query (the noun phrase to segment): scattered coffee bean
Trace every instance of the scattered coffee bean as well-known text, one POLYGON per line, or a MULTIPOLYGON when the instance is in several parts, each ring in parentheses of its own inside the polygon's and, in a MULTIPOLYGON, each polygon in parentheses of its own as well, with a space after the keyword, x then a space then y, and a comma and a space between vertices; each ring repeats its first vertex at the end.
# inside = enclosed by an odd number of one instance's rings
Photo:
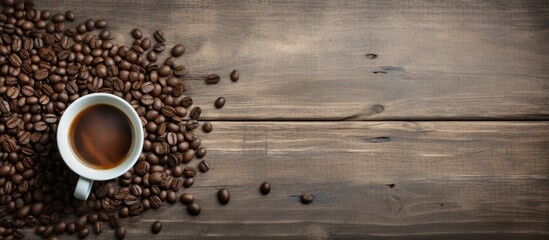
POLYGON ((93 227, 94 233, 99 234, 101 234, 103 231, 103 222, 101 221, 97 221, 94 225, 93 227))
POLYGON ((131 32, 131 34, 133 38, 138 40, 143 38, 143 34, 142 34, 141 30, 136 28, 137 29, 133 29, 131 32))
POLYGON ((186 205, 191 204, 194 200, 194 196, 192 194, 188 193, 183 193, 180 197, 180 201, 184 204, 186 205))
POLYGON ((205 77, 207 78, 205 79, 207 84, 217 84, 220 80, 220 76, 216 74, 211 74, 205 77))
POLYGON ((223 205, 225 205, 229 202, 230 198, 230 194, 228 190, 225 188, 223 188, 218 191, 218 198, 219 202, 223 205))
POLYGON ((196 203, 194 202, 187 205, 187 210, 191 215, 196 216, 200 214, 201 210, 201 207, 196 203))
POLYGON ((270 193, 271 189, 270 183, 266 182, 265 182, 261 184, 260 188, 260 192, 264 195, 266 195, 270 193))
POLYGON ((225 104, 225 98, 223 97, 219 97, 215 102, 215 107, 219 109, 220 108, 222 108, 225 104))
POLYGON ((231 81, 235 82, 239 80, 239 71, 237 70, 233 70, 230 75, 230 77, 231 81))
POLYGON ((184 54, 185 50, 185 48, 182 44, 178 44, 174 46, 171 51, 172 56, 177 57, 178 57, 184 54))
POLYGON ((213 130, 213 126, 211 122, 205 122, 202 127, 202 128, 205 133, 209 133, 213 130))
POLYGON ((314 196, 310 193, 306 193, 301 196, 301 202, 304 204, 309 204, 314 201, 314 196))
POLYGON ((151 230, 153 234, 157 234, 161 231, 162 227, 162 223, 160 221, 156 221, 152 224, 151 229, 151 230))
POLYGON ((125 227, 121 226, 118 226, 115 231, 115 235, 117 239, 121 239, 120 240, 125 238, 126 236, 126 231, 125 227))
POLYGON ((199 165, 199 170, 204 173, 208 171, 210 169, 210 165, 209 162, 205 161, 207 160, 202 160, 199 165))

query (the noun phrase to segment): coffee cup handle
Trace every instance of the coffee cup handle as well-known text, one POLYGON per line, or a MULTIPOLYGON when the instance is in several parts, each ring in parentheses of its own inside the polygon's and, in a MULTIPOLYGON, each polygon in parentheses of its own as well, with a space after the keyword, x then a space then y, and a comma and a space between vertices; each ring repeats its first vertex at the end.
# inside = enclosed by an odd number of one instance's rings
POLYGON ((74 197, 81 200, 87 200, 88 197, 91 191, 93 184, 93 180, 88 179, 80 176, 77 183, 74 193, 74 197))

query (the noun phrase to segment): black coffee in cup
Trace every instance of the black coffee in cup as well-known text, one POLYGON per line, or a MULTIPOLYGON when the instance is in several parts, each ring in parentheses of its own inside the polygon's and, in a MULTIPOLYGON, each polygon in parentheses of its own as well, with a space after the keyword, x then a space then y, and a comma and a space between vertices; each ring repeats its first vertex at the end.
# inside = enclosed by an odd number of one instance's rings
POLYGON ((98 169, 109 169, 117 167, 127 159, 132 149, 133 137, 133 128, 129 119, 122 111, 115 107, 105 104, 96 104, 88 107, 78 113, 71 125, 69 131, 70 141, 73 152, 77 155, 79 160, 90 167, 98 169))

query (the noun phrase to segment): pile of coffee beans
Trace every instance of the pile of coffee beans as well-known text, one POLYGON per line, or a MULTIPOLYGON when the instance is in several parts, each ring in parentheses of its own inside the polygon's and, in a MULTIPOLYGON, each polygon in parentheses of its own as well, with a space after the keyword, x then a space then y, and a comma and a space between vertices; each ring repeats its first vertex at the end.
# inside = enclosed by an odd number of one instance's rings
MULTIPOLYGON (((101 234, 106 226, 114 229, 116 239, 123 239, 126 235, 126 229, 120 225, 120 218, 140 215, 145 211, 162 207, 166 203, 174 204, 179 198, 191 215, 198 215, 202 209, 191 193, 179 193, 184 189, 192 186, 198 169, 202 174, 210 170, 210 163, 204 160, 192 162, 194 158, 203 159, 208 152, 194 133, 200 126, 199 120, 202 111, 185 92, 187 88, 182 78, 185 74, 186 66, 176 64, 176 59, 185 53, 185 45, 179 44, 167 51, 165 35, 160 29, 147 38, 140 29, 134 29, 130 33, 134 40, 131 46, 116 44, 108 28, 110 23, 103 19, 88 19, 77 24, 75 12, 56 13, 37 9, 32 1, 1 0, 3 8, 0 14, 0 216, 0 239, 25 238, 24 227, 34 227, 37 235, 52 239, 61 234, 73 234, 82 239, 88 237, 90 233, 101 234), (114 181, 96 182, 87 201, 75 199, 72 194, 78 177, 67 167, 61 158, 56 145, 56 133, 59 120, 65 109, 78 98, 93 93, 110 93, 124 99, 132 105, 139 115, 145 129, 145 138, 141 156, 133 168, 114 181), (162 62, 157 57, 165 50, 172 54, 162 62)), ((218 74, 209 74, 204 77, 206 84, 217 84, 221 78, 218 74)), ((229 192, 225 189, 219 193, 219 201, 225 205, 229 200, 229 192)), ((239 79, 240 73, 236 69, 228 75, 233 82, 239 79)), ((212 123, 202 123, 203 132, 212 132, 212 123)), ((162 225, 156 221, 152 226, 152 233, 160 232, 162 225)), ((214 102, 217 108, 224 107, 225 99, 221 97, 214 102)))

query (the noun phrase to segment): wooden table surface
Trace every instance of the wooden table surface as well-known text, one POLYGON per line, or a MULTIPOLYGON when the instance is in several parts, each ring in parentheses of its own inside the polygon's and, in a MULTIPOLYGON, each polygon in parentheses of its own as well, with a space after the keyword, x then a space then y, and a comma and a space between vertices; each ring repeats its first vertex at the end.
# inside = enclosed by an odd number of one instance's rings
MULTIPOLYGON (((57 1, 37 1, 37 7, 58 11, 75 10, 79 19, 102 18, 108 19, 116 42, 131 44, 130 30, 138 26, 148 35, 159 28, 167 34, 169 44, 183 43, 187 50, 178 61, 188 68, 188 93, 203 110, 204 119, 213 121, 214 131, 208 135, 200 133, 208 152, 207 158, 213 166, 211 171, 197 177, 195 185, 188 190, 198 198, 204 210, 198 217, 190 217, 180 203, 145 212, 142 217, 125 219, 129 239, 255 239, 260 237, 270 239, 549 239, 549 2, 528 0, 490 1, 267 1, 220 0, 216 1, 77 0, 57 1), (221 186, 231 190, 231 201, 226 207, 216 203, 216 192, 221 186), (219 73, 223 80, 215 86, 207 86, 201 78, 209 73, 219 73), (264 181, 272 182, 273 190, 269 196, 261 196, 257 187, 264 181), (301 205, 298 196, 310 191, 317 197, 311 205, 301 205), (150 224, 158 219, 165 224, 160 235, 150 235, 150 224), (219 95, 228 100, 224 109, 216 110, 212 104, 219 95), (236 84, 227 78, 232 69, 239 69, 242 77, 236 84), (377 54, 372 60, 365 54, 377 54)), ((114 234, 109 228, 98 239, 112 239, 114 234)))

